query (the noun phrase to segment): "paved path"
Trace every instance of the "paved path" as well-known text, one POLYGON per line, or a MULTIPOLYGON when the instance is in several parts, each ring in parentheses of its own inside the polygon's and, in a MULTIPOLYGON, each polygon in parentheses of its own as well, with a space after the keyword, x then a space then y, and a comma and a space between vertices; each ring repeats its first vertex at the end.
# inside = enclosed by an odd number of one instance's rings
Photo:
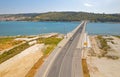
MULTIPOLYGON (((68 40, 64 46, 59 48, 56 48, 53 52, 48 58, 41 68, 38 70, 35 76, 36 77, 83 77, 82 67, 81 62, 81 49, 82 48, 78 47, 77 46, 79 42, 79 39, 82 38, 81 36, 84 31, 82 31, 86 29, 84 29, 85 27, 85 23, 87 22, 82 22, 82 24, 77 27, 76 31, 74 31, 74 33, 70 39, 68 39, 68 40), (55 52, 55 51, 59 51, 60 52, 55 52)), ((82 39, 81 40, 82 42, 82 39)))

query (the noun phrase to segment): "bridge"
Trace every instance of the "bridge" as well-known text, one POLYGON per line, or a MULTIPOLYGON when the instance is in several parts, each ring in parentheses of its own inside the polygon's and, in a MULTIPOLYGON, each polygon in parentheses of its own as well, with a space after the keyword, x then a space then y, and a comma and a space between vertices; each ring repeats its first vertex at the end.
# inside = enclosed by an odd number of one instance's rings
POLYGON ((82 62, 81 57, 82 52, 83 38, 85 31, 86 23, 88 22, 84 21, 76 28, 76 29, 71 32, 72 33, 67 34, 67 38, 64 38, 58 45, 45 61, 41 67, 40 67, 35 75, 35 77, 83 77, 82 63, 80 62, 82 62))

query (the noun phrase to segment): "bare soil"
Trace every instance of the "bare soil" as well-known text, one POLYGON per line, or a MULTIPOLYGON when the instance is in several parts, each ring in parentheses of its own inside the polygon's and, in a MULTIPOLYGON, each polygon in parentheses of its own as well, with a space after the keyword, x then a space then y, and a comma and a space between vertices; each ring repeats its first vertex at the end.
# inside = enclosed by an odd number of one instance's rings
POLYGON ((90 77, 120 77, 120 39, 114 36, 103 36, 103 39, 104 37, 107 41, 107 43, 110 47, 111 48, 107 51, 104 52, 108 52, 104 54, 106 55, 104 56, 99 57, 98 55, 102 53, 103 49, 102 51, 99 47, 99 45, 98 41, 100 41, 94 38, 97 36, 90 36, 91 44, 92 44, 92 48, 89 49, 87 55, 88 55, 87 58, 87 62, 90 75, 90 77))
POLYGON ((25 77, 25 76, 32 67, 39 59, 40 57, 41 59, 42 55, 41 49, 45 46, 42 44, 37 44, 35 45, 34 45, 31 47, 23 51, 19 54, 6 61, 1 64, 0 65, 0 77, 25 77))

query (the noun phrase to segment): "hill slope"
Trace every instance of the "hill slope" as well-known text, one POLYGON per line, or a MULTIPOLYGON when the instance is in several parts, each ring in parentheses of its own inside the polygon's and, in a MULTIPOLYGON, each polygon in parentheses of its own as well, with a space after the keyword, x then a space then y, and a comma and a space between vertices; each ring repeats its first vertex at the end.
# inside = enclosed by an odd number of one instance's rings
POLYGON ((20 17, 18 18, 22 17, 23 18, 18 20, 27 21, 74 21, 89 20, 95 22, 99 21, 100 22, 120 22, 120 14, 97 14, 93 13, 81 12, 49 12, 47 13, 40 13, 26 14, 22 14, 8 15, 0 15, 0 17, 3 16, 7 18, 12 17, 16 17, 14 18, 20 17))

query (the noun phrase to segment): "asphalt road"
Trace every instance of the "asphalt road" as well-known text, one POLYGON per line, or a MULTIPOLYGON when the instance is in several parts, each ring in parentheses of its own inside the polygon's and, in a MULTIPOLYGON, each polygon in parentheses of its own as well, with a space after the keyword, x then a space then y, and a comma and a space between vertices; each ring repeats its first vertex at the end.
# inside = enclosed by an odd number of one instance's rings
POLYGON ((41 75, 43 74, 36 75, 36 77, 83 77, 82 67, 81 62, 81 48, 77 48, 77 44, 78 44, 80 37, 81 39, 82 30, 84 30, 83 27, 84 29, 85 22, 81 24, 81 25, 74 34, 71 38, 66 44, 64 47, 63 46, 60 52, 55 59, 50 67, 50 68, 47 73, 43 76, 41 75))

